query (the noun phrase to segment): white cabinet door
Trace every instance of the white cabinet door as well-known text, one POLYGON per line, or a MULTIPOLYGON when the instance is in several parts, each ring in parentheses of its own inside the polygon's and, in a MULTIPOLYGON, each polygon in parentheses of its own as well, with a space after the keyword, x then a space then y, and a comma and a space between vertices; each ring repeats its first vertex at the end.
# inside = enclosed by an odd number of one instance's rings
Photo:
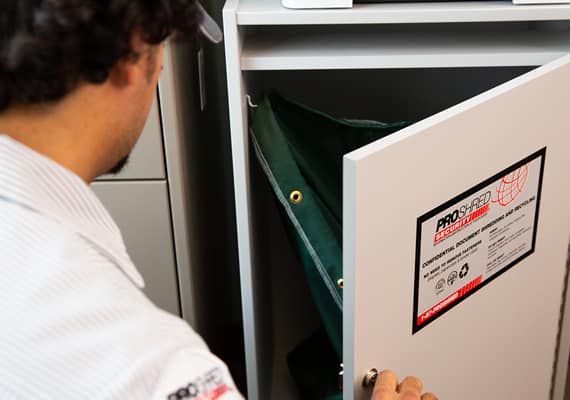
POLYGON ((427 390, 435 391, 441 400, 497 400, 512 399, 545 400, 549 398, 566 273, 570 228, 570 57, 564 57, 347 155, 344 161, 344 399, 368 399, 370 394, 362 388, 362 378, 369 368, 392 369, 399 375, 417 375, 423 378, 427 390))

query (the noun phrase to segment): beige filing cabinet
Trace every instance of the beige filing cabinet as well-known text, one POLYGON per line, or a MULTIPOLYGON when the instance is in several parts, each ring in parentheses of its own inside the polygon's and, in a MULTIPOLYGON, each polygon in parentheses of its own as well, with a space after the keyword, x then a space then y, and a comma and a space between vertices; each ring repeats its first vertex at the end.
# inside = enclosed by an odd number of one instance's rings
MULTIPOLYGON (((224 10, 224 22, 245 343, 249 400, 286 400, 299 398, 286 365, 287 352, 309 335, 317 319, 299 275, 300 267, 290 253, 265 181, 261 176, 249 138, 249 113, 267 89, 274 88, 292 98, 336 116, 389 122, 403 120, 420 122, 343 156, 343 300, 343 399, 368 400, 372 385, 362 385, 368 372, 390 368, 401 374, 417 375, 443 400, 563 399, 570 346, 570 316, 567 305, 570 175, 568 110, 570 79, 570 5, 517 6, 508 1, 422 2, 358 4, 351 9, 293 10, 283 8, 280 0, 228 0, 224 10), (504 210, 497 205, 501 179, 520 169, 527 192, 504 210), (469 220, 457 220, 454 212, 479 195, 480 204, 496 201, 469 220), (466 278, 437 284, 452 272, 455 260, 462 260, 456 271, 466 278)), ((296 207, 287 201, 295 186, 281 192, 283 208, 296 207)), ((328 286, 336 289, 336 279, 328 286)))

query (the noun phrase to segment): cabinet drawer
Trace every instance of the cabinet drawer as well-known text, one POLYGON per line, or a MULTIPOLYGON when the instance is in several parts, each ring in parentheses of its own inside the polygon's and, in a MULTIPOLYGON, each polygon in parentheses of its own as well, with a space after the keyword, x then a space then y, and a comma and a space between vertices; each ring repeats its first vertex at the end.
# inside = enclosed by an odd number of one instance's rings
POLYGON ((154 101, 143 131, 130 156, 127 164, 121 173, 114 175, 108 174, 99 178, 99 180, 117 180, 140 179, 165 179, 164 157, 161 124, 158 103, 156 97, 154 101))
POLYGON ((175 261, 167 187, 165 182, 95 182, 91 186, 119 226, 129 254, 145 281, 144 291, 157 306, 176 315, 180 314, 176 266, 175 261))

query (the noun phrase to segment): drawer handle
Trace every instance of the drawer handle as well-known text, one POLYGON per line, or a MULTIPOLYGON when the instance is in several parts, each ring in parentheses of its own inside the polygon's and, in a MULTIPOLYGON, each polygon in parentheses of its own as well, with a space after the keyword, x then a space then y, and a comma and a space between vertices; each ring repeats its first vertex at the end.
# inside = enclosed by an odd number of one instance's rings
POLYGON ((299 204, 302 201, 303 197, 302 193, 298 190, 295 190, 290 193, 290 198, 291 202, 295 204, 299 204))
POLYGON ((343 289, 344 283, 344 282, 343 278, 341 278, 337 280, 337 284, 338 288, 343 289))

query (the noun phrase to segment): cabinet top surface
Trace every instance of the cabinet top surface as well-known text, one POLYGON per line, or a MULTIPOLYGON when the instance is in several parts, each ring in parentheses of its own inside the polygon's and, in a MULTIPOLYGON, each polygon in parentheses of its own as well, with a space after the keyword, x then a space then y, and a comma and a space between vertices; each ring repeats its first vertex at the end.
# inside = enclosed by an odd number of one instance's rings
POLYGON ((336 9, 300 9, 296 10, 288 9, 282 6, 281 0, 230 0, 227 7, 236 5, 237 25, 318 25, 341 24, 421 23, 454 22, 488 22, 511 21, 539 21, 570 20, 570 4, 528 5, 515 5, 510 1, 472 1, 450 2, 394 3, 356 4, 352 8, 336 9))

